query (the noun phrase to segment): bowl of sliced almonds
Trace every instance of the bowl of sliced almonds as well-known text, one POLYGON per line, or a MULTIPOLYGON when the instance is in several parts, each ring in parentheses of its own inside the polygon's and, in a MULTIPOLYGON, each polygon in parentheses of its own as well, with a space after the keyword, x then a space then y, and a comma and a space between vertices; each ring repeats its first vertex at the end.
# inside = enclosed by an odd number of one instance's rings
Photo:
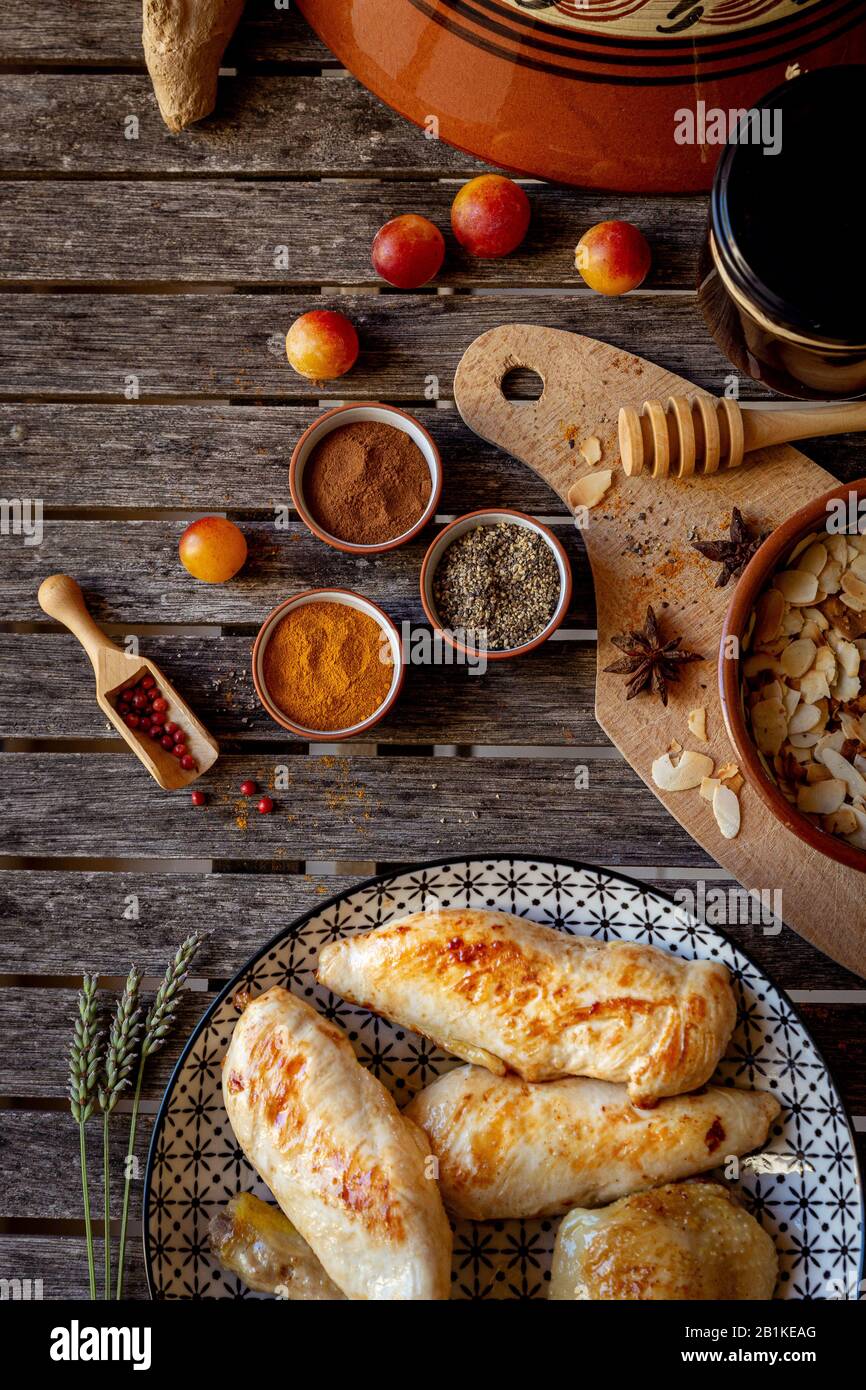
POLYGON ((866 483, 866 479, 830 491, 785 521, 760 547, 741 576, 725 620, 720 651, 719 679, 726 727, 747 779, 780 821, 805 842, 837 861, 866 872, 866 483))

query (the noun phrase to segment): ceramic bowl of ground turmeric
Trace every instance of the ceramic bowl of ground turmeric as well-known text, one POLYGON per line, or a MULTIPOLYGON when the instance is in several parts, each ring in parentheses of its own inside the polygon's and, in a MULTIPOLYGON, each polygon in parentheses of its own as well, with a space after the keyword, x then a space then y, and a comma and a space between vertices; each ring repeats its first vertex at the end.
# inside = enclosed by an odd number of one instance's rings
POLYGON ((394 705, 402 685, 404 671, 400 636, 392 620, 375 604, 355 592, 339 589, 306 590, 284 601, 271 612, 260 629, 253 648, 252 670, 255 687, 264 709, 277 724, 308 741, 334 741, 359 736, 379 722, 394 705))
POLYGON ((442 468, 438 450, 432 438, 415 418, 392 406, 371 402, 338 407, 326 412, 304 432, 293 451, 289 474, 291 497, 302 520, 317 537, 343 552, 362 555, 384 552, 408 542, 434 517, 442 486, 442 468))

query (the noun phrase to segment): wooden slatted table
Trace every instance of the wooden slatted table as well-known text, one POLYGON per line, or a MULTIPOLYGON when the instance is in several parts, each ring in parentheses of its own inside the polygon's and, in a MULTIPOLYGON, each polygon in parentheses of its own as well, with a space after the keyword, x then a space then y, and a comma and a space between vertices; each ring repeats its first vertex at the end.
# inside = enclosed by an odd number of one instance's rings
MULTIPOLYGON (((227 57, 216 118, 173 138, 160 121, 140 52, 138 7, 120 0, 44 0, 38 7, 6 6, 0 16, 0 361, 0 495, 43 499, 46 522, 42 545, 0 535, 0 736, 3 740, 0 1008, 3 1042, 0 1084, 0 1279, 42 1279, 45 1297, 87 1294, 75 1131, 64 1097, 70 1009, 83 968, 115 982, 134 958, 152 978, 193 924, 211 929, 174 1041, 149 1072, 145 1107, 152 1115, 183 1038, 222 981, 281 924, 374 869, 440 855, 507 850, 585 858, 671 887, 724 877, 615 754, 593 717, 594 601, 579 541, 557 498, 529 472, 467 432, 449 397, 462 349, 484 328, 515 319, 574 329, 641 353, 717 392, 730 369, 708 338, 694 301, 695 259, 706 211, 704 199, 608 196, 532 185, 533 231, 508 261, 470 262, 452 244, 440 288, 406 295, 384 290, 369 268, 369 242, 380 223, 404 209, 426 212, 445 226, 455 183, 481 167, 402 122, 353 81, 294 13, 253 2, 227 57), (273 510, 288 503, 287 464, 293 443, 324 403, 284 362, 283 335, 297 313, 326 305, 349 307, 364 348, 356 371, 335 386, 332 399, 377 398, 407 404, 435 434, 446 464, 441 519, 478 506, 518 503, 551 520, 571 551, 576 583, 571 615, 556 639, 531 657, 468 680, 458 669, 410 669, 404 699, 371 743, 329 754, 286 739, 257 706, 249 673, 249 643, 265 613, 291 590, 327 582, 359 587, 400 619, 422 621, 416 581, 423 542, 362 565, 315 542, 293 515, 276 531, 273 510), (205 815, 159 791, 111 734, 93 701, 85 654, 44 620, 35 599, 41 577, 62 569, 80 578, 97 619, 115 634, 136 634, 224 743, 205 815), (654 270, 643 288, 620 302, 590 294, 573 271, 573 246, 584 228, 609 215, 640 223, 654 245, 654 270), (176 540, 192 515, 218 510, 242 522, 251 544, 244 575, 228 586, 196 585, 177 564, 176 540), (277 762, 288 769, 277 815, 243 821, 236 799, 243 775, 268 780, 277 762), (590 767, 590 790, 574 793, 574 763, 590 767)), ((776 937, 745 926, 728 929, 800 1005, 862 1133, 866 1128, 866 987, 786 930, 776 937)), ((807 443, 809 454, 844 479, 863 473, 856 439, 807 443)), ((133 1243, 128 1291, 146 1296, 138 1242, 133 1243)))

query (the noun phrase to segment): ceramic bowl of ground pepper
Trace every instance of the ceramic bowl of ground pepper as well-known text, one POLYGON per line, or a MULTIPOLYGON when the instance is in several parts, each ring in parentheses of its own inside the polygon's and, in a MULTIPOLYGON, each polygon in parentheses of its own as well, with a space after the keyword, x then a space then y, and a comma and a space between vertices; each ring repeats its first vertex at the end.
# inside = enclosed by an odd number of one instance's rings
POLYGON ((376 402, 338 407, 325 413, 302 435, 292 455, 289 479, 293 502, 303 521, 316 536, 338 549, 355 555, 385 552, 407 542, 419 532, 435 514, 442 486, 441 460, 433 439, 413 417, 393 407, 376 402))
POLYGON ((552 531, 528 515, 509 509, 471 512, 446 526, 430 546, 422 565, 420 584, 423 608, 434 629, 457 650, 469 655, 483 651, 488 659, 503 659, 529 652, 546 640, 564 620, 572 594, 571 570, 566 553, 552 531))
POLYGON ((255 688, 265 709, 275 722, 305 740, 329 742, 359 736, 379 722, 396 702, 404 679, 400 636, 393 622, 378 606, 357 593, 340 589, 307 590, 284 601, 267 616, 253 646, 252 669, 255 688))

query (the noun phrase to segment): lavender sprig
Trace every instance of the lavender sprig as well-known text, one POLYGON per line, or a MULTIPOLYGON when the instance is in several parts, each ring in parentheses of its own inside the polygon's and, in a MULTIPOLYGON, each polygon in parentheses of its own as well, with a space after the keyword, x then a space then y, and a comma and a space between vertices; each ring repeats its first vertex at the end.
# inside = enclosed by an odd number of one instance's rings
POLYGON ((80 1159, 90 1291, 91 1300, 96 1298, 95 1266, 87 1168, 85 1125, 92 1114, 97 1101, 101 1035, 98 1025, 97 999, 96 995, 98 976, 84 974, 78 1000, 78 1010, 69 1057, 69 1073, 68 1090, 72 1117, 79 1127, 80 1159))
POLYGON ((104 1298, 109 1300, 111 1286, 110 1261, 109 1123, 111 1116, 123 1091, 130 1085, 130 1077, 134 1064, 142 1011, 139 1002, 139 994, 142 972, 133 965, 127 977, 122 995, 117 1003, 109 1033, 104 1068, 100 1081, 98 1099, 103 1115, 103 1186, 104 1208, 104 1298))

